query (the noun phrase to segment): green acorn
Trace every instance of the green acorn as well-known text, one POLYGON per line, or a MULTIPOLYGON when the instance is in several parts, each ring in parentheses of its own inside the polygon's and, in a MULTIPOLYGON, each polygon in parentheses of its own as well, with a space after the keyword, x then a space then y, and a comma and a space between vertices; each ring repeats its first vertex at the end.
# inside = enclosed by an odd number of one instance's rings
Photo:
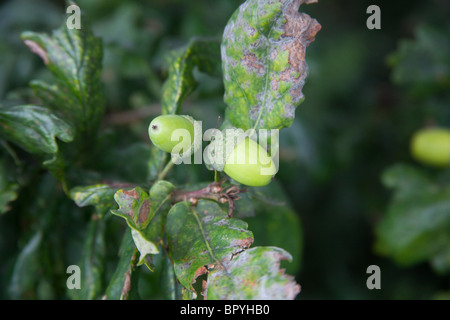
POLYGON ((263 148, 255 141, 248 136, 244 134, 242 130, 224 130, 219 134, 215 135, 213 140, 206 150, 206 162, 210 169, 224 172, 232 179, 244 185, 258 187, 268 185, 277 171, 275 164, 264 148, 263 148))
POLYGON ((201 125, 191 117, 186 115, 161 115, 153 119, 150 124, 148 130, 149 136, 153 144, 161 150, 171 153, 172 157, 179 160, 183 158, 188 157, 200 147, 202 141, 195 136, 196 131, 201 132, 201 125))
POLYGON ((445 128, 439 128, 428 128, 417 131, 411 139, 411 153, 414 158, 421 163, 437 167, 445 167, 450 165, 450 130, 445 128))

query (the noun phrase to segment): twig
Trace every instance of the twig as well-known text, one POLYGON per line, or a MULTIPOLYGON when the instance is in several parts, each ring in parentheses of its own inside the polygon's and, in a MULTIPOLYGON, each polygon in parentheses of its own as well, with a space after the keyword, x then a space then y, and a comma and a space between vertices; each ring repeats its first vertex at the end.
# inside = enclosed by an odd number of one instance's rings
POLYGON ((132 283, 131 279, 132 275, 132 274, 135 270, 137 265, 139 252, 138 252, 137 248, 135 248, 130 263, 130 267, 125 274, 125 278, 121 293, 120 300, 128 300, 130 294, 132 283))
POLYGON ((141 121, 143 119, 151 116, 155 116, 161 114, 161 106, 158 104, 151 104, 151 105, 144 107, 136 109, 118 112, 107 114, 104 119, 104 125, 108 126, 115 125, 126 125, 141 121))
POLYGON ((245 189, 241 189, 237 186, 233 186, 223 187, 222 185, 223 181, 217 181, 219 182, 214 182, 203 188, 198 190, 189 191, 177 190, 173 193, 172 198, 172 202, 174 203, 182 201, 189 201, 192 205, 196 205, 199 199, 207 199, 216 201, 223 204, 228 203, 229 207, 228 214, 229 218, 233 216, 233 212, 235 208, 234 202, 240 199, 240 193, 248 191, 245 189))

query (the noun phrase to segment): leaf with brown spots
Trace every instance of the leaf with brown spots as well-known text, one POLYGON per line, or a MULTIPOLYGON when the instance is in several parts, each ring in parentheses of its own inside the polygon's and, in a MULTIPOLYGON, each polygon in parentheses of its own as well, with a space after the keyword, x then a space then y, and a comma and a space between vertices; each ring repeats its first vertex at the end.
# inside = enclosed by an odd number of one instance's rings
POLYGON ((119 190, 115 193, 114 198, 119 207, 117 210, 112 210, 112 213, 124 218, 132 229, 134 229, 138 231, 145 230, 152 219, 158 212, 167 210, 171 193, 174 187, 170 182, 164 181, 160 181, 153 185, 148 195, 141 186, 128 190, 119 190))
POLYGON ((196 207, 192 207, 190 202, 180 202, 174 205, 169 212, 167 218, 166 230, 171 258, 174 264, 174 270, 178 280, 187 290, 194 292, 192 285, 200 275, 205 274, 208 270, 219 267, 224 260, 230 259, 234 255, 248 247, 253 241, 253 235, 247 228, 247 224, 241 220, 228 217, 228 213, 221 208, 216 202, 207 200, 199 200, 196 207))
POLYGON ((188 202, 180 202, 174 205, 168 214, 166 227, 169 250, 177 278, 184 288, 193 294, 196 294, 193 284, 202 276, 206 274, 206 280, 202 277, 201 290, 200 294, 209 299, 292 299, 300 292, 300 287, 291 276, 284 274, 284 270, 279 267, 280 260, 292 260, 291 255, 284 250, 276 247, 260 247, 250 248, 254 240, 252 232, 247 229, 247 223, 239 219, 229 218, 227 213, 216 202, 208 200, 200 200, 195 208, 188 202))
POLYGON ((250 299, 263 300, 291 300, 295 298, 300 291, 300 285, 295 282, 293 277, 285 274, 283 269, 280 269, 280 260, 292 260, 289 253, 277 247, 256 247, 244 251, 235 256, 232 260, 223 261, 223 267, 212 271, 208 274, 207 299, 234 300, 246 300, 250 299))
POLYGON ((307 74, 308 69, 305 57, 306 47, 314 40, 317 33, 321 28, 320 24, 307 14, 298 12, 300 4, 317 2, 314 0, 246 0, 232 16, 224 31, 221 48, 222 62, 225 90, 225 101, 228 105, 226 112, 226 117, 233 126, 244 129, 280 129, 291 125, 295 116, 295 109, 304 99, 302 90, 307 74))
POLYGON ((131 228, 139 231, 145 229, 152 217, 149 216, 149 206, 150 208, 149 198, 148 194, 140 187, 135 188, 130 190, 119 190, 115 193, 114 198, 118 205, 119 205, 119 209, 115 210, 111 210, 113 214, 123 217, 131 228), (148 219, 143 219, 143 215, 147 218, 148 219))
POLYGON ((158 245, 163 235, 163 231, 165 215, 169 209, 171 193, 174 187, 172 184, 166 181, 160 181, 153 185, 148 195, 140 186, 130 190, 118 190, 113 197, 119 206, 119 208, 110 212, 125 219, 132 232, 133 240, 141 255, 139 259, 138 265, 145 263, 151 271, 152 267, 148 262, 147 255, 155 254, 159 252, 158 245))

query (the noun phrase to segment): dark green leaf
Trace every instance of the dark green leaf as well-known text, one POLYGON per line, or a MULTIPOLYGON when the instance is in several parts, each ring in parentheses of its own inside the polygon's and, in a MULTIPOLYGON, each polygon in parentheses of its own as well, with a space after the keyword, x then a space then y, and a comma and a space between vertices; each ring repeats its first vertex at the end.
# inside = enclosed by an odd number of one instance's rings
POLYGON ((46 160, 42 163, 45 168, 57 179, 61 182, 63 187, 66 192, 68 192, 67 182, 66 175, 66 170, 69 164, 67 163, 69 163, 62 153, 63 152, 59 151, 50 158, 46 160))
POLYGON ((207 295, 208 299, 233 300, 247 300, 251 299, 258 300, 291 300, 295 298, 300 291, 300 286, 295 282, 293 277, 285 274, 280 268, 280 260, 292 260, 291 255, 282 249, 274 247, 256 247, 244 251, 238 254, 232 259, 224 261, 222 266, 213 271, 208 274, 208 278, 207 295))
POLYGON ((132 280, 134 276, 134 268, 135 252, 136 248, 133 242, 131 234, 131 230, 127 230, 124 236, 120 249, 119 254, 120 258, 118 264, 106 290, 104 298, 110 300, 115 300, 124 299, 130 296, 130 291, 133 292, 137 291, 137 287, 131 286, 132 280))
POLYGON ((175 187, 173 184, 167 181, 159 181, 150 188, 149 198, 151 203, 150 206, 150 216, 153 217, 150 224, 147 227, 145 231, 145 237, 155 243, 159 243, 163 237, 164 227, 166 220, 166 216, 170 208, 171 194, 175 187))
POLYGON ((280 1, 258 0, 247 0, 232 16, 225 29, 222 42, 222 60, 225 89, 225 101, 228 105, 226 116, 233 126, 246 130, 251 128, 280 129, 291 125, 295 116, 295 109, 304 99, 302 90, 307 74, 307 65, 305 59, 305 50, 321 27, 319 23, 306 14, 297 12, 302 3, 316 2, 309 0, 284 0, 280 1))
POLYGON ((389 61, 393 70, 392 76, 395 83, 401 85, 409 87, 415 95, 421 94, 428 96, 436 90, 444 90, 448 91, 450 87, 450 48, 449 29, 437 29, 427 26, 421 25, 415 31, 415 39, 402 40, 396 52, 389 57, 389 61))
POLYGON ((108 185, 100 184, 99 185, 95 185, 83 187, 76 187, 70 190, 70 196, 75 202, 79 207, 83 207, 91 205, 95 207, 98 214, 102 216, 105 214, 117 204, 114 200, 114 195, 117 189, 108 185))
POLYGON ((33 292, 35 286, 39 279, 40 259, 40 251, 42 247, 42 240, 43 236, 41 231, 37 231, 21 251, 15 263, 9 286, 9 291, 11 298, 16 299, 25 298, 27 292, 33 292))
POLYGON ((380 253, 392 257, 400 264, 409 265, 433 259, 440 270, 448 269, 450 265, 444 266, 443 263, 448 263, 448 248, 450 244, 450 186, 443 186, 431 183, 420 170, 405 166, 396 166, 387 170, 384 176, 389 185, 394 187, 394 194, 386 213, 376 229, 376 250, 380 253))
POLYGON ((2 214, 8 211, 10 207, 9 208, 9 203, 14 200, 17 199, 17 194, 16 189, 17 191, 18 187, 16 184, 11 184, 5 185, 4 181, 0 181, 0 214, 2 214))
POLYGON ((399 198, 411 198, 415 194, 423 194, 424 189, 431 191, 436 187, 428 176, 423 172, 412 166, 404 164, 398 164, 394 165, 383 172, 382 177, 382 181, 385 186, 391 189, 395 190, 394 196, 398 199, 399 198))
POLYGON ((169 75, 163 86, 161 104, 163 114, 170 114, 179 113, 182 105, 186 97, 195 90, 198 84, 193 73, 195 66, 202 72, 218 76, 220 73, 220 43, 214 40, 194 38, 187 46, 172 52, 169 61, 169 75))
POLYGON ((436 255, 431 259, 431 264, 436 271, 441 274, 445 274, 450 272, 450 240, 447 245, 447 248, 442 250, 436 255))
POLYGON ((176 291, 181 289, 181 287, 177 282, 176 277, 173 266, 168 256, 164 250, 162 254, 163 259, 161 265, 162 272, 161 273, 160 283, 161 289, 164 294, 164 297, 169 300, 176 300, 178 295, 180 294, 176 291))
POLYGON ((93 35, 84 16, 83 27, 79 29, 69 29, 64 22, 60 28, 54 31, 51 36, 46 34, 33 32, 24 32, 21 36, 25 43, 32 51, 40 56, 54 76, 55 84, 49 84, 42 81, 35 81, 30 85, 43 100, 46 105, 58 112, 79 131, 91 134, 95 132, 101 120, 104 110, 104 99, 100 80, 102 55, 102 41, 93 35))
POLYGON ((292 274, 298 272, 302 261, 303 243, 303 230, 301 221, 298 215, 292 208, 280 185, 276 184, 274 180, 273 182, 259 191, 261 195, 252 199, 255 207, 255 213, 253 217, 245 218, 249 225, 249 229, 253 231, 256 246, 274 246, 282 248, 292 255, 292 262, 286 265, 286 272, 292 274))
POLYGON ((32 153, 44 153, 53 154, 58 151, 57 138, 65 142, 69 142, 73 140, 73 128, 46 108, 33 105, 22 105, 11 107, 0 107, 0 133, 7 139, 20 145, 28 151, 32 153))
POLYGON ((100 298, 102 287, 102 280, 104 268, 105 256, 105 220, 96 218, 93 218, 89 224, 83 250, 83 255, 82 259, 78 265, 80 267, 81 275, 81 286, 80 290, 67 290, 72 299, 89 300, 100 298))
POLYGON ((17 193, 19 186, 18 184, 8 179, 7 168, 4 161, 0 157, 0 214, 6 213, 9 209, 9 203, 17 198, 18 194, 17 193))

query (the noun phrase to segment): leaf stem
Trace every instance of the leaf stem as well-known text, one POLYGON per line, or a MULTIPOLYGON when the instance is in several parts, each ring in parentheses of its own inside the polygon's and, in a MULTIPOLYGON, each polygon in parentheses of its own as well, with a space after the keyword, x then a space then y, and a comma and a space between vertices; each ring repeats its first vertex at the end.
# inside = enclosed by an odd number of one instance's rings
POLYGON ((169 172, 172 168, 174 164, 174 162, 170 159, 166 165, 165 166, 163 170, 159 173, 157 177, 157 181, 163 180, 165 177, 169 172))
POLYGON ((219 183, 220 181, 220 176, 219 171, 215 170, 214 173, 214 181, 215 183, 219 183))

